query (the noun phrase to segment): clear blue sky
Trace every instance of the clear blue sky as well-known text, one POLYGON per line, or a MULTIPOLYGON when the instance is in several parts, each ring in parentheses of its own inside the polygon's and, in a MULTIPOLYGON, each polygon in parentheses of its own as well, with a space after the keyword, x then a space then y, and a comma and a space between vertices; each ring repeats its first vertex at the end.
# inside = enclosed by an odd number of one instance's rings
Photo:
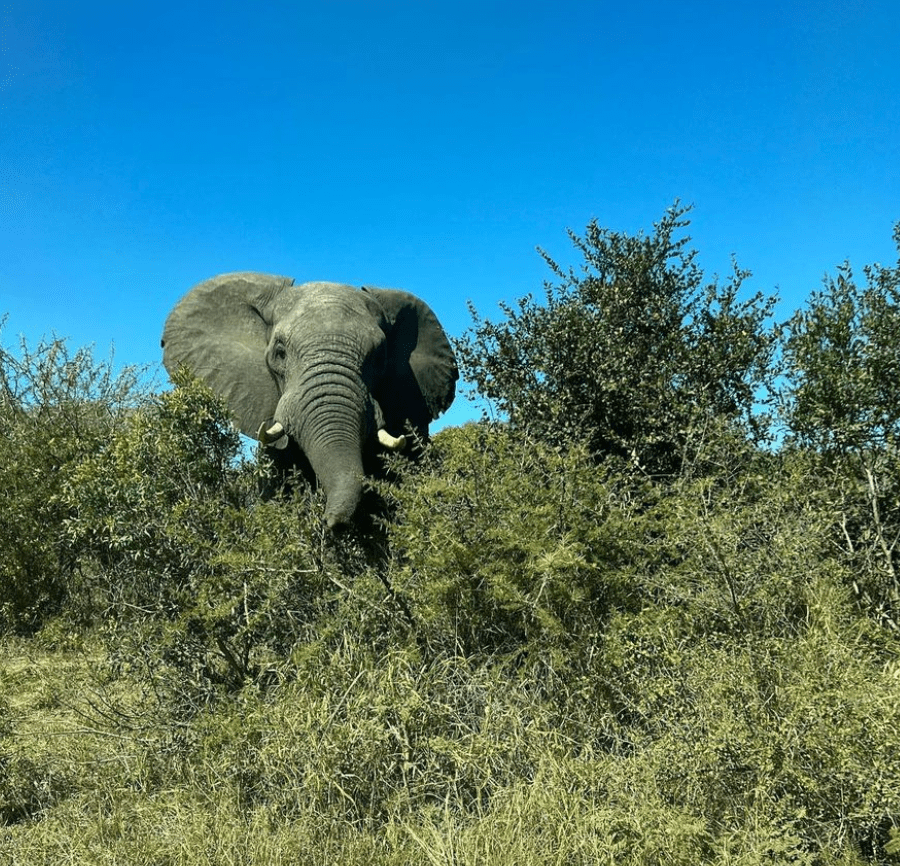
MULTIPOLYGON (((779 291, 786 316, 842 261, 895 263, 891 229, 900 216, 900 2, 893 0, 610 2, 603 0, 443 0, 312 0, 129 2, 14 0, 0 3, 0 313, 9 313, 3 343, 55 333, 105 354, 114 343, 117 363, 158 363, 160 330, 170 308, 195 282, 229 270, 258 270, 294 276, 407 288, 429 301, 450 333, 459 336, 470 324, 466 300, 491 317, 498 301, 538 291, 549 272, 534 248, 539 245, 563 263, 575 261, 565 228, 581 231, 592 217, 616 230, 649 229, 676 198, 695 205, 691 234, 706 273, 728 274, 731 254, 754 273, 747 290, 779 291)), ((460 397, 445 421, 457 424, 474 413, 460 397)))

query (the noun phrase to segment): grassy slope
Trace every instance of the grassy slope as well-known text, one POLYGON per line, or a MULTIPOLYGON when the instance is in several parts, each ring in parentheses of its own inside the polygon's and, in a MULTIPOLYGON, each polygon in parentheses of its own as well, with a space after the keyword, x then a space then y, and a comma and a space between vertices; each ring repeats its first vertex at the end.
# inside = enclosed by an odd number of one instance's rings
POLYGON ((565 717, 557 702, 539 699, 541 670, 516 674, 416 663, 400 652, 383 658, 381 668, 359 647, 345 647, 326 664, 319 689, 310 682, 285 685, 266 697, 253 690, 183 729, 164 725, 103 673, 80 652, 39 650, 24 642, 7 642, 2 649, 4 808, 21 812, 0 834, 0 860, 14 864, 439 863, 651 863, 864 862, 856 845, 827 820, 828 803, 821 804, 822 849, 811 852, 801 837, 806 816, 778 786, 787 777, 816 783, 817 761, 835 761, 834 750, 846 750, 846 779, 830 779, 823 796, 854 795, 854 761, 880 768, 869 789, 896 803, 897 755, 854 752, 854 740, 885 741, 883 727, 898 721, 869 715, 900 701, 900 680, 894 671, 865 670, 848 657, 831 657, 836 646, 819 635, 791 646, 797 668, 819 679, 768 714, 748 682, 754 676, 749 657, 734 658, 732 679, 717 674, 719 659, 684 656, 679 662, 704 700, 680 714, 686 729, 647 734, 624 748, 599 748, 604 732, 583 740, 590 723, 614 727, 602 707, 589 705, 590 682, 571 684, 582 692, 565 717), (830 700, 843 702, 844 741, 827 745, 830 700), (716 802, 709 790, 732 785, 743 778, 748 788, 716 802), (115 696, 129 717, 103 721, 115 696), (796 773, 786 774, 778 763, 797 763, 796 773), (775 783, 765 785, 766 766, 775 783))

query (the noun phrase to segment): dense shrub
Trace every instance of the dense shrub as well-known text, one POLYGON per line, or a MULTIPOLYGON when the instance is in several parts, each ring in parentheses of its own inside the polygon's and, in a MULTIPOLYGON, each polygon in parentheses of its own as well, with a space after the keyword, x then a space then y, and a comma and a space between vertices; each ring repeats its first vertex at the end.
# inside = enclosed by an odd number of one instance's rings
MULTIPOLYGON (((739 437, 711 442, 700 460, 721 470, 654 486, 614 460, 596 467, 583 450, 550 450, 504 428, 473 425, 436 436, 432 456, 397 492, 402 518, 389 529, 393 547, 401 553, 391 577, 437 657, 458 656, 478 671, 502 666, 506 693, 492 692, 453 723, 435 721, 431 735, 451 745, 453 779, 476 778, 481 802, 504 803, 516 782, 502 768, 516 767, 516 778, 542 779, 541 805, 568 800, 569 814, 593 826, 601 839, 579 840, 608 852, 615 837, 633 840, 632 862, 699 862, 725 850, 732 856, 816 859, 854 850, 881 853, 900 817, 900 684, 895 674, 898 641, 855 612, 851 572, 833 541, 830 502, 818 493, 815 462, 792 452, 779 455, 753 450, 739 437), (490 719, 530 695, 525 724, 498 753, 490 719), (626 829, 621 815, 637 813, 643 818, 626 829), (494 762, 488 775, 478 762, 489 753, 494 762), (615 809, 596 811, 601 802, 617 802, 615 809)), ((418 735, 422 754, 403 753, 412 766, 427 759, 429 736, 418 735)))
MULTIPOLYGON (((781 394, 781 414, 788 431, 790 445, 814 457, 820 478, 819 493, 830 501, 834 516, 834 535, 856 576, 856 589, 867 608, 885 623, 900 631, 900 403, 900 262, 892 268, 875 265, 864 267, 865 285, 858 284, 848 263, 843 264, 787 323, 784 344, 785 379, 781 394)), ((894 239, 900 254, 900 222, 894 228, 894 239)))
POLYGON ((738 299, 748 272, 736 268, 726 284, 706 283, 687 238, 676 235, 690 223, 685 217, 688 209, 674 205, 655 226, 653 234, 631 236, 589 223, 583 237, 570 232, 571 241, 584 260, 579 269, 566 270, 543 253, 558 283, 546 282, 543 304, 528 294, 513 305, 500 304, 505 318, 495 324, 471 309, 475 324, 457 344, 463 375, 517 428, 526 430, 534 437, 554 444, 587 441, 592 452, 628 457, 654 475, 676 472, 710 425, 728 420, 755 436, 765 433, 764 420, 755 409, 768 386, 776 335, 769 322, 775 300, 758 294, 745 301, 738 299))
POLYGON ((27 631, 37 628, 52 613, 59 610, 67 599, 77 559, 65 536, 64 525, 70 511, 59 495, 71 472, 88 456, 97 452, 123 423, 128 413, 141 401, 147 391, 141 383, 141 370, 129 367, 114 373, 112 360, 97 360, 90 349, 70 350, 66 341, 56 338, 42 341, 32 349, 23 339, 16 352, 0 346, 0 559, 0 628, 27 631))
POLYGON ((385 491, 398 505, 398 518, 388 529, 393 549, 399 554, 391 578, 395 591, 407 602, 420 639, 436 653, 458 653, 477 656, 530 650, 563 652, 596 634, 612 605, 629 603, 630 580, 621 578, 630 556, 629 541, 621 529, 634 515, 636 496, 627 479, 598 469, 585 449, 556 449, 503 428, 472 424, 440 433, 422 465, 407 472, 406 484, 385 491))

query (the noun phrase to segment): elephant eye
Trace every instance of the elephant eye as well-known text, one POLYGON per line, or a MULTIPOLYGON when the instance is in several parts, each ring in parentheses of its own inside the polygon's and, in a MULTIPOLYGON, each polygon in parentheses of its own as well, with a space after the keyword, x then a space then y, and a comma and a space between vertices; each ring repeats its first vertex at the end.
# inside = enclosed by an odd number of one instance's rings
POLYGON ((270 363, 274 365, 283 365, 286 359, 286 350, 284 344, 279 342, 273 346, 270 357, 270 363))

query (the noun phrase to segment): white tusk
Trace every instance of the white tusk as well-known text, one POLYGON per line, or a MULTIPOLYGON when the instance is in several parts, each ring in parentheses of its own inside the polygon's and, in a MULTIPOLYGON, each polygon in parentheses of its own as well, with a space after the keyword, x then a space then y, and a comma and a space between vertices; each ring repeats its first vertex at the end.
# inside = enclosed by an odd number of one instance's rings
POLYGON ((269 422, 265 422, 258 427, 257 438, 263 445, 272 446, 280 450, 287 447, 288 441, 285 429, 281 423, 275 422, 270 425, 269 422))
POLYGON ((406 447, 407 441, 406 436, 402 435, 397 438, 388 433, 384 428, 380 428, 377 432, 377 437, 380 444, 389 450, 396 451, 401 451, 406 447))

